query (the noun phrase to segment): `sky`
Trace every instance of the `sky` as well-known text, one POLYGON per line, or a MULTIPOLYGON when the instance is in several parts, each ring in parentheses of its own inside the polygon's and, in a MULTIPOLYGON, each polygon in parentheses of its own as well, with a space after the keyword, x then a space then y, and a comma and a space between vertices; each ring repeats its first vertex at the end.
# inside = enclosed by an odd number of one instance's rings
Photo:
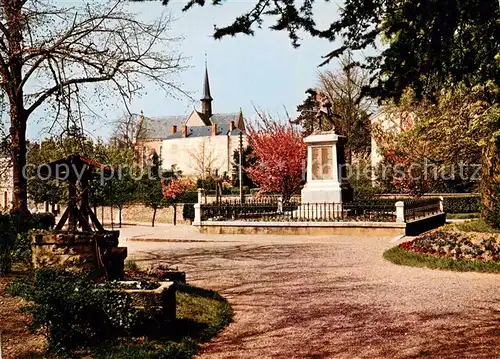
MULTIPOLYGON (((154 88, 147 88, 147 93, 140 98, 133 100, 129 107, 132 113, 144 112, 145 116, 164 116, 189 114, 193 108, 199 109, 202 90, 206 52, 212 97, 212 108, 214 113, 237 112, 241 108, 245 117, 252 119, 255 115, 254 106, 276 116, 285 114, 284 107, 293 116, 297 107, 306 97, 305 91, 316 84, 316 75, 323 56, 338 45, 304 35, 299 48, 294 50, 286 32, 269 31, 266 25, 253 36, 239 35, 216 40, 212 37, 214 25, 228 24, 252 5, 251 1, 231 1, 221 6, 195 7, 187 12, 182 12, 185 1, 172 0, 168 6, 162 6, 160 1, 153 1, 129 4, 130 10, 143 20, 153 21, 163 12, 169 12, 175 19, 169 34, 173 37, 182 37, 183 39, 175 43, 176 50, 186 57, 185 64, 187 68, 172 80, 184 90, 191 94, 194 101, 183 95, 174 96, 154 88)), ((122 102, 118 98, 110 99, 109 106, 99 113, 100 118, 85 126, 89 136, 95 138, 100 137, 105 139, 109 136, 112 122, 121 116, 125 108, 122 102)), ((317 23, 326 27, 337 15, 338 2, 316 4, 317 23)), ((44 136, 42 114, 34 113, 35 119, 28 125, 28 139, 39 139, 44 136)), ((331 69, 339 66, 335 61, 325 67, 331 69)), ((171 51, 171 47, 164 50, 171 51)))

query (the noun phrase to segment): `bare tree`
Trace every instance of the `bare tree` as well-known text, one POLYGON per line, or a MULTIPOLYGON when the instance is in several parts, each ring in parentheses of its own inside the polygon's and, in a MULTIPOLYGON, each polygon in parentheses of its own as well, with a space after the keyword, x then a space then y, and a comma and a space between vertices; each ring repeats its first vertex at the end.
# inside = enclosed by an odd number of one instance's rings
POLYGON ((207 174, 211 174, 220 169, 220 165, 218 159, 220 156, 210 144, 206 138, 203 138, 199 144, 197 148, 188 151, 191 158, 191 166, 193 170, 197 173, 199 178, 205 180, 207 174))
POLYGON ((138 134, 138 115, 136 114, 124 112, 122 116, 113 122, 113 126, 112 130, 111 141, 115 146, 126 148, 132 148, 133 146, 134 139, 138 134))
POLYGON ((292 122, 302 125, 304 129, 304 135, 308 135, 319 125, 320 129, 327 130, 334 128, 337 133, 347 136, 348 142, 346 147, 347 159, 350 163, 353 153, 364 157, 369 153, 370 145, 370 125, 369 116, 373 109, 373 101, 364 95, 363 88, 369 84, 369 72, 355 65, 352 55, 348 53, 340 59, 340 70, 328 70, 318 72, 318 88, 307 90, 308 98, 296 108, 300 113, 297 119, 292 122))
POLYGON ((116 0, 105 3, 67 7, 55 6, 47 0, 0 0, 0 88, 8 101, 10 120, 10 135, 14 193, 13 210, 27 212, 26 179, 21 175, 26 162, 26 130, 29 117, 43 105, 49 105, 51 110, 50 117, 53 121, 53 127, 57 124, 66 129, 76 125, 81 126, 82 114, 88 103, 111 91, 120 95, 127 104, 133 96, 139 95, 146 82, 152 82, 166 90, 178 89, 171 81, 171 75, 181 68, 181 58, 167 50, 170 40, 166 35, 170 22, 168 17, 162 16, 152 23, 141 22, 136 15, 126 10, 129 3, 124 0, 116 0), (92 95, 88 95, 89 89, 95 90, 92 95))

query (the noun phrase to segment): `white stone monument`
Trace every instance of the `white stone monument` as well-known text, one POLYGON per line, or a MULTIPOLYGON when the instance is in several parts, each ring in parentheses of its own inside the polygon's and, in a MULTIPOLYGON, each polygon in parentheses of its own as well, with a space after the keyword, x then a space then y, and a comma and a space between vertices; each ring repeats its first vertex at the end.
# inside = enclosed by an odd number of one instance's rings
MULTIPOLYGON (((318 132, 303 139, 307 146, 307 181, 301 192, 301 203, 341 203, 343 200, 343 196, 349 196, 350 192, 346 177, 345 159, 344 146, 346 142, 346 137, 338 135, 332 132, 318 132)), ((345 197, 344 200, 349 200, 345 197)))

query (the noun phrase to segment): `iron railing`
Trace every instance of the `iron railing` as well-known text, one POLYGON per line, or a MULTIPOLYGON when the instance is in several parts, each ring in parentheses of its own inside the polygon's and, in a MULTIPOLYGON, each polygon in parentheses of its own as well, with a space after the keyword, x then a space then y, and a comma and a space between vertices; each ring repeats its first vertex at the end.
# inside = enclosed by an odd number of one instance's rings
POLYGON ((283 203, 270 200, 259 199, 250 201, 243 204, 236 202, 229 202, 206 204, 201 204, 201 221, 222 221, 235 220, 258 221, 294 221, 317 222, 346 221, 375 221, 392 222, 396 221, 395 207, 386 204, 354 203, 303 203, 293 202, 283 203))
POLYGON ((430 198, 426 199, 406 200, 404 202, 404 215, 405 221, 413 220, 435 214, 440 212, 440 198, 430 198))

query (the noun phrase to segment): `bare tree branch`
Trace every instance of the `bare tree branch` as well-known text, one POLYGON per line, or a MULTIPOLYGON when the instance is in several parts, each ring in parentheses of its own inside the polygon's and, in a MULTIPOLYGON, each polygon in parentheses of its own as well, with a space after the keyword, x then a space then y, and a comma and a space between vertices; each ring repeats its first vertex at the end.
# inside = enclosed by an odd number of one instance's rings
POLYGON ((148 82, 168 92, 182 92, 171 77, 183 68, 183 58, 171 51, 171 44, 177 40, 167 35, 171 21, 170 16, 160 16, 154 22, 145 22, 128 10, 129 2, 125 0, 110 0, 90 5, 76 3, 72 6, 53 5, 49 0, 0 0, 0 89, 9 101, 11 150, 13 162, 14 202, 18 209, 26 208, 26 181, 21 175, 26 156, 26 131, 29 115, 45 104, 53 106, 54 111, 51 115, 50 126, 60 125, 65 131, 82 127, 85 115, 84 111, 88 104, 113 93, 119 95, 126 104, 141 94, 148 82), (97 89, 93 95, 86 95, 90 89, 97 89))

